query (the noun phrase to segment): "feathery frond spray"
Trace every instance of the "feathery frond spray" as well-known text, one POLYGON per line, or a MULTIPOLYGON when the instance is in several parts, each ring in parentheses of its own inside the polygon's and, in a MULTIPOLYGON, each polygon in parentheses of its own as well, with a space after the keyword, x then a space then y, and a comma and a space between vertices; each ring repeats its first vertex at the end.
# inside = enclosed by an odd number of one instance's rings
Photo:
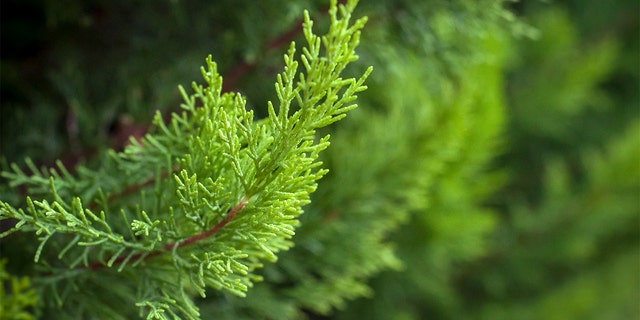
POLYGON ((195 320, 200 316, 192 297, 206 295, 206 288, 229 291, 241 297, 260 277, 254 273, 265 262, 274 262, 278 251, 289 249, 303 207, 316 187, 316 181, 326 173, 317 157, 329 144, 329 136, 316 137, 316 130, 341 119, 355 107, 356 94, 366 89, 364 82, 371 68, 358 78, 343 79, 340 74, 357 56, 355 52, 365 17, 352 23, 351 16, 357 0, 340 5, 331 1, 329 32, 321 38, 312 32, 313 22, 305 11, 303 31, 307 44, 298 58, 294 42, 284 56, 284 71, 277 75, 275 86, 278 102, 268 104, 268 118, 256 121, 242 94, 222 92, 222 79, 210 55, 202 72, 206 85, 193 84, 193 94, 180 87, 184 100, 182 111, 165 124, 159 112, 154 119, 155 129, 139 142, 133 140, 123 152, 109 152, 97 169, 79 167, 73 175, 60 162, 57 169, 41 170, 28 160, 27 165, 33 174, 28 174, 14 164, 11 172, 2 173, 12 187, 26 189, 28 195, 23 206, 0 201, 0 219, 16 219, 15 226, 0 236, 4 238, 15 232, 35 233, 37 241, 31 280, 41 299, 38 311, 54 310, 57 318, 85 318, 98 314, 109 319, 129 319, 137 307, 140 316, 152 319, 186 318, 195 320))

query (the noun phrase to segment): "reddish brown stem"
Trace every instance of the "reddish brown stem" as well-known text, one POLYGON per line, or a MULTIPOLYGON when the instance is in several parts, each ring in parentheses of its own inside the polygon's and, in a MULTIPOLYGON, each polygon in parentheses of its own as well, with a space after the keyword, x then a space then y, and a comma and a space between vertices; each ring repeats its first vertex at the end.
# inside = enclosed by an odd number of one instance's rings
MULTIPOLYGON (((224 81, 223 83, 222 92, 226 92, 234 90, 237 82, 240 78, 254 69, 258 65, 254 62, 244 62, 229 70, 223 77, 224 81)), ((301 18, 287 31, 267 41, 265 53, 266 53, 287 43, 294 39, 297 34, 299 34, 302 29, 303 20, 301 18)))
MULTIPOLYGON (((267 40, 264 53, 268 53, 273 50, 289 43, 302 31, 303 19, 299 19, 286 31, 271 39, 267 40)), ((256 62, 244 62, 232 69, 223 76, 224 81, 223 84, 222 92, 227 92, 236 89, 235 85, 238 80, 257 66, 256 62)), ((347 0, 339 0, 338 4, 345 4, 347 0)), ((322 12, 326 13, 329 8, 327 7, 321 10, 322 12)))
MULTIPOLYGON (((180 241, 170 243, 160 248, 160 250, 149 253, 145 252, 136 253, 128 258, 129 260, 134 261, 141 259, 146 260, 176 249, 182 248, 193 244, 197 242, 210 237, 216 234, 236 217, 237 213, 244 209, 248 201, 244 197, 237 205, 230 210, 225 218, 206 231, 195 235, 180 241)), ((98 270, 107 266, 101 262, 93 262, 86 267, 81 265, 78 269, 85 269, 98 270)), ((121 255, 113 261, 112 266, 118 266, 126 260, 128 256, 126 255, 121 255)))

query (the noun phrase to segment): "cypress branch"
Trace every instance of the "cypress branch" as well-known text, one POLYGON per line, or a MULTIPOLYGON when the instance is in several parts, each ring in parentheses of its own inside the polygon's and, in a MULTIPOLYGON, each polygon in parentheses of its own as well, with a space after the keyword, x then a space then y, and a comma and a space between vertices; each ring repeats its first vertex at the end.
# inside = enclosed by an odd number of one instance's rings
POLYGON ((193 94, 180 87, 184 100, 181 114, 174 114, 167 125, 158 112, 154 120, 155 130, 137 142, 134 138, 123 152, 109 151, 97 169, 78 167, 74 176, 59 162, 58 169, 39 170, 28 160, 31 176, 14 165, 13 172, 2 173, 12 187, 26 187, 26 207, 16 207, 5 201, 0 202, 0 219, 16 219, 19 223, 0 236, 5 237, 14 232, 35 232, 39 243, 34 256, 37 266, 32 276, 34 286, 43 300, 43 309, 59 308, 62 316, 81 318, 99 310, 116 318, 128 318, 136 306, 146 318, 200 318, 192 299, 195 294, 206 296, 206 287, 223 290, 242 296, 260 277, 254 273, 266 261, 274 262, 278 251, 289 249, 303 206, 310 202, 309 196, 316 188, 316 181, 326 173, 318 159, 319 153, 329 146, 329 136, 316 138, 316 130, 344 118, 346 112, 355 108, 356 94, 366 89, 364 82, 370 72, 370 68, 358 78, 343 79, 340 75, 349 63, 357 59, 355 52, 366 18, 350 22, 357 0, 339 6, 334 0, 329 10, 330 24, 328 33, 321 37, 314 35, 308 11, 304 14, 303 31, 307 44, 300 58, 305 70, 300 71, 294 42, 284 56, 284 71, 278 75, 275 87, 278 99, 276 105, 268 101, 269 117, 255 122, 253 112, 247 110, 245 97, 235 93, 222 93, 223 82, 210 55, 201 71, 207 86, 192 84, 193 94), (96 290, 112 298, 97 303, 86 290, 96 290), (130 309, 123 308, 117 301, 129 301, 130 309))

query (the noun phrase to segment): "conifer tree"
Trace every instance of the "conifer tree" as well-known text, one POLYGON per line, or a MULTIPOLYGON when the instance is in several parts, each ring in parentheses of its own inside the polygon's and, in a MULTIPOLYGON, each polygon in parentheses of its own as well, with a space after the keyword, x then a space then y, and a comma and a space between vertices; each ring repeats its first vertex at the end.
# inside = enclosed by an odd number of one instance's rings
POLYGON ((361 1, 353 14, 370 20, 359 35, 363 20, 346 25, 355 1, 342 1, 346 12, 325 1, 244 0, 207 2, 161 1, 132 3, 71 0, 42 6, 42 33, 14 30, 28 54, 15 62, 3 47, 2 148, 1 214, 4 219, 0 223, 0 278, 6 289, 0 293, 0 318, 101 318, 326 319, 625 319, 638 317, 639 276, 640 162, 638 98, 638 16, 635 2, 517 2, 498 0, 361 1), (308 31, 311 16, 314 31, 329 30, 316 58, 314 37, 308 31), (174 86, 204 76, 205 81, 185 91, 174 86), (202 72, 197 73, 202 58, 212 53, 202 72), (359 107, 352 109, 356 93, 359 107))
POLYGON ((0 202, 2 219, 16 219, 15 225, 1 235, 6 237, 16 232, 34 233, 37 239, 31 282, 38 295, 37 316, 53 313, 64 318, 106 317, 128 319, 138 308, 140 316, 148 318, 199 318, 200 314, 193 301, 193 295, 206 296, 206 287, 222 290, 241 296, 261 277, 254 272, 266 262, 275 262, 277 252, 288 249, 303 206, 307 204, 318 180, 326 173, 317 159, 320 152, 329 145, 329 136, 316 137, 317 130, 343 118, 353 107, 356 94, 366 88, 363 84, 371 69, 358 78, 342 79, 341 74, 347 65, 357 59, 355 52, 365 20, 349 21, 357 1, 338 6, 334 0, 331 5, 329 30, 325 36, 315 36, 308 12, 304 15, 303 30, 307 45, 298 59, 294 42, 284 56, 284 71, 278 75, 275 87, 278 99, 276 106, 268 102, 268 118, 256 121, 241 94, 222 93, 222 79, 210 55, 202 72, 206 85, 193 84, 193 95, 180 88, 184 99, 182 114, 175 113, 167 124, 158 112, 154 120, 155 132, 146 134, 140 142, 134 140, 122 153, 108 152, 97 169, 78 167, 75 176, 60 162, 52 169, 39 169, 28 159, 29 175, 16 165, 3 174, 11 188, 25 187, 28 195, 23 206, 17 206, 5 201, 0 202))

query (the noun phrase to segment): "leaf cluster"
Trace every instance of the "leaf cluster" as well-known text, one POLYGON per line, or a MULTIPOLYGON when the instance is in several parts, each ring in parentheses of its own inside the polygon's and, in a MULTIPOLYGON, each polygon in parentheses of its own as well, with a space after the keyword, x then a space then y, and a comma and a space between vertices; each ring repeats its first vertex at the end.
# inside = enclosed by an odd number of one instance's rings
POLYGON ((222 79, 210 55, 201 71, 206 85, 193 84, 193 94, 180 87, 184 99, 181 114, 174 114, 167 124, 158 112, 154 120, 155 128, 140 141, 133 140, 123 152, 110 151, 97 169, 81 167, 73 175, 59 163, 58 169, 40 170, 27 160, 33 174, 28 174, 13 164, 13 172, 3 172, 12 188, 25 188, 29 195, 22 206, 0 201, 1 219, 17 219, 15 226, 2 234, 3 239, 16 232, 34 232, 40 243, 33 256, 38 268, 33 277, 35 286, 44 298, 44 308, 58 306, 69 316, 100 313, 116 318, 127 318, 131 314, 118 309, 117 301, 137 306, 141 315, 150 318, 199 318, 199 313, 192 300, 194 293, 204 297, 206 287, 226 290, 241 297, 261 277, 254 273, 266 261, 275 262, 277 252, 288 249, 303 206, 307 204, 318 180, 326 173, 318 159, 319 153, 328 147, 329 136, 316 137, 316 130, 341 119, 353 108, 357 93, 366 89, 364 82, 371 70, 356 78, 342 79, 341 74, 347 65, 358 58, 355 52, 366 18, 350 22, 357 0, 340 6, 333 0, 329 13, 331 21, 328 33, 321 37, 314 34, 309 14, 305 12, 303 28, 307 45, 296 59, 296 47, 293 42, 284 57, 284 71, 278 75, 275 89, 278 99, 277 104, 268 103, 269 117, 256 121, 243 96, 235 93, 222 93, 222 79), (112 297, 99 304, 93 294, 85 294, 88 289, 112 297))

